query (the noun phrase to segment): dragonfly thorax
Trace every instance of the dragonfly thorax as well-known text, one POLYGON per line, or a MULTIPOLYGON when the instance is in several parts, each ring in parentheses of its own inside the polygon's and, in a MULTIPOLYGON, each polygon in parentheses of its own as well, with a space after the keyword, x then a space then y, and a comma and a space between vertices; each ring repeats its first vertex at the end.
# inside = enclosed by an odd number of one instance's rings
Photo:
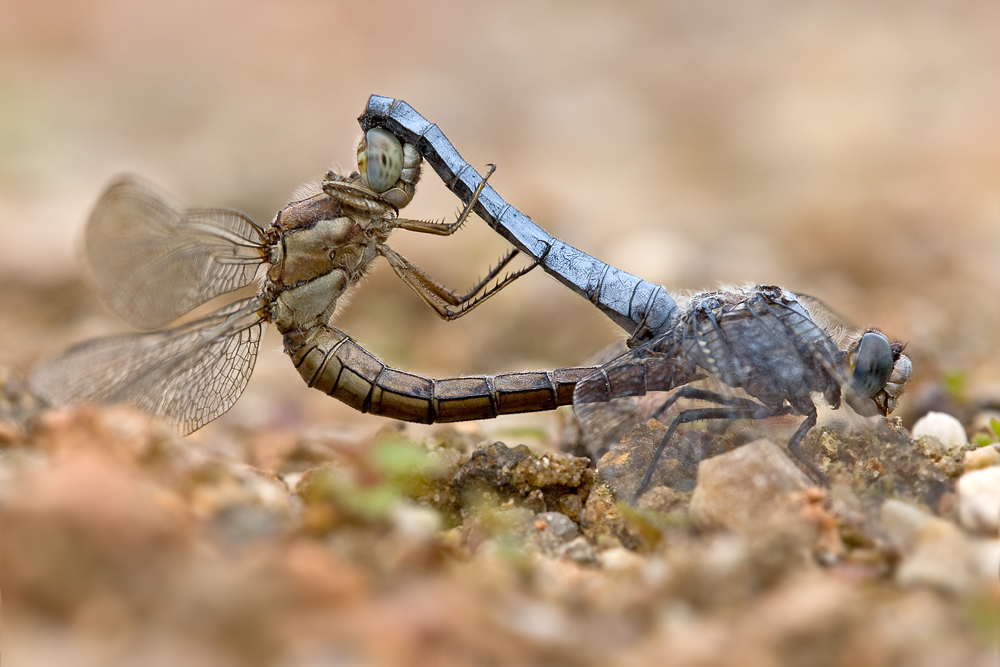
MULTIPOLYGON (((337 301, 344 291, 359 280, 367 267, 378 254, 378 249, 388 236, 389 230, 380 216, 366 215, 346 207, 341 200, 324 193, 289 205, 278 214, 266 234, 270 266, 262 291, 269 304, 269 318, 282 332, 325 324, 335 310, 337 301)), ((380 213, 389 211, 386 205, 380 213)))
POLYGON ((294 330, 305 331, 328 323, 342 294, 361 279, 373 260, 388 250, 383 246, 398 223, 398 209, 408 203, 420 174, 420 156, 410 144, 404 146, 383 131, 367 133, 358 148, 359 170, 346 177, 331 170, 322 183, 322 193, 290 204, 277 215, 266 235, 270 267, 262 293, 268 302, 268 318, 284 333, 294 330))

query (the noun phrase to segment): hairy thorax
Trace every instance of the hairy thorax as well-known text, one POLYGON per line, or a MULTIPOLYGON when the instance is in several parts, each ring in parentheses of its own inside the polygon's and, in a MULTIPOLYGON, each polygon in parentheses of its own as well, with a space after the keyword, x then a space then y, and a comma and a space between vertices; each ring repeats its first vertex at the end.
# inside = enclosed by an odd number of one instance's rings
POLYGON ((391 209, 361 211, 337 198, 324 194, 317 195, 292 203, 277 214, 266 235, 270 268, 267 273, 263 290, 270 304, 269 318, 283 333, 294 329, 305 330, 328 322, 334 311, 339 297, 362 277, 365 269, 378 253, 378 246, 385 241, 389 231, 383 221, 391 209))

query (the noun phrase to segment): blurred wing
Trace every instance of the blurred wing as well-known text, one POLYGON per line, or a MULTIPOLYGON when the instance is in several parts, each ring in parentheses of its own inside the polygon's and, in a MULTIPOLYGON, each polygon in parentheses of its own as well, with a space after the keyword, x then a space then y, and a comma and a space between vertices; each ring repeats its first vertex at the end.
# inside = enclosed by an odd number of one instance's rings
POLYGON ((262 303, 257 297, 237 302, 202 319, 177 328, 142 334, 129 334, 86 341, 58 355, 42 360, 32 371, 29 384, 37 394, 52 405, 60 406, 83 402, 125 403, 174 423, 182 434, 190 433, 226 412, 241 395, 252 372, 263 327, 258 311, 262 303))
POLYGON ((842 363, 843 352, 839 346, 849 339, 853 332, 848 326, 845 319, 820 300, 806 295, 795 295, 798 303, 785 305, 778 310, 771 308, 761 315, 766 321, 772 318, 782 325, 774 344, 779 346, 783 345, 782 336, 793 346, 796 362, 804 365, 809 373, 826 373, 839 386, 835 389, 829 386, 825 392, 827 400, 834 404, 839 404, 839 391, 849 382, 842 363))
MULTIPOLYGON (((770 304, 765 301, 714 315, 697 316, 681 323, 684 328, 664 333, 661 337, 617 357, 577 385, 573 401, 583 437, 599 473, 621 499, 632 498, 646 474, 651 474, 648 490, 662 485, 684 492, 694 488, 699 462, 766 434, 786 442, 801 418, 793 415, 787 421, 781 417, 765 422, 723 416, 728 403, 697 396, 685 398, 673 392, 684 386, 730 400, 758 402, 748 392, 780 397, 792 380, 803 375, 803 381, 826 374, 840 382, 840 370, 837 364, 838 350, 802 306, 770 304), (675 417, 691 407, 712 410, 717 416, 683 426, 674 434, 655 468, 651 469, 655 454, 675 417), (746 373, 748 360, 754 358, 765 374, 746 373)), ((800 398, 809 399, 811 383, 805 385, 800 398)))
POLYGON ((654 352, 651 348, 664 345, 661 340, 655 339, 646 344, 628 351, 622 342, 605 349, 596 363, 603 364, 598 371, 577 384, 574 394, 574 409, 590 456, 596 461, 605 453, 614 448, 624 435, 633 428, 651 418, 665 398, 662 393, 703 378, 703 374, 668 352, 654 352))
POLYGON ((840 349, 844 349, 844 341, 858 334, 859 327, 837 311, 821 300, 810 295, 795 292, 796 297, 809 314, 813 321, 826 332, 840 349))
POLYGON ((110 307, 131 325, 144 330, 160 329, 209 299, 245 286, 253 280, 258 266, 265 260, 262 254, 263 232, 259 226, 242 213, 225 209, 186 209, 148 184, 131 176, 124 176, 112 184, 102 196, 88 222, 85 241, 91 265, 101 291, 110 307))
MULTIPOLYGON (((578 384, 574 396, 574 408, 586 449, 595 463, 600 477, 620 500, 630 501, 647 472, 669 424, 681 409, 693 406, 682 403, 657 417, 659 421, 649 421, 663 408, 674 389, 693 383, 705 384, 705 374, 687 365, 678 356, 655 353, 646 345, 614 357, 597 372, 578 384)), ((718 435, 696 431, 679 435, 658 465, 649 487, 668 486, 680 491, 689 491, 693 488, 699 460, 716 451, 713 447, 718 440, 718 435)), ((715 381, 707 388, 727 390, 721 382, 715 381)), ((624 345, 608 350, 606 354, 623 351, 624 345)))

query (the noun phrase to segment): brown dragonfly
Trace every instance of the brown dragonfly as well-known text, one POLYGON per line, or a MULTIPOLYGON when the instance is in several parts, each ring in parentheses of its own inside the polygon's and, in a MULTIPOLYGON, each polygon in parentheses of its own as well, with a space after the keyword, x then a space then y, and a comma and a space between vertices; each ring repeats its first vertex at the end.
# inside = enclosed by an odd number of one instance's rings
POLYGON ((330 171, 318 189, 285 206, 266 229, 238 211, 218 208, 186 208, 143 181, 129 175, 114 182, 101 197, 86 226, 86 247, 98 286, 113 310, 131 325, 149 331, 88 340, 37 364, 29 380, 35 392, 53 406, 90 402, 130 404, 175 424, 181 433, 190 433, 226 412, 242 394, 253 368, 264 325, 272 322, 284 336, 284 346, 306 383, 364 412, 424 423, 490 418, 503 414, 551 409, 571 403, 575 383, 594 369, 567 369, 436 380, 390 368, 329 323, 340 298, 360 281, 376 256, 384 256, 398 276, 444 319, 460 318, 535 265, 498 277, 518 251, 510 253, 469 291, 461 296, 445 288, 385 243, 394 229, 441 235, 451 235, 465 222, 479 193, 452 224, 399 218, 398 211, 413 198, 423 159, 416 149, 383 129, 368 130, 358 146, 358 171, 346 176, 330 171), (213 298, 248 285, 261 271, 263 280, 256 296, 241 300, 194 321, 163 328, 213 298))

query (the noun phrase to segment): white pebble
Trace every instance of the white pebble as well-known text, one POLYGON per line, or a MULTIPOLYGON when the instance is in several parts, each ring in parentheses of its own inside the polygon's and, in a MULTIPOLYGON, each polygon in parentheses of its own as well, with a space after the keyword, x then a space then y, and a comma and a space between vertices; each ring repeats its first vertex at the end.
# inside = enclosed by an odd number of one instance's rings
POLYGON ((429 541, 442 528, 442 520, 440 514, 433 509, 408 503, 401 502, 394 507, 392 513, 392 522, 395 529, 401 536, 410 541, 419 542, 429 541))
POLYGON ((959 512, 959 520, 962 526, 969 530, 997 534, 1000 521, 1000 467, 994 466, 964 473, 959 479, 957 485, 959 512))
POLYGON ((927 413, 916 422, 911 431, 912 438, 927 436, 934 437, 947 447, 950 453, 955 453, 969 444, 965 430, 960 421, 950 414, 932 411, 927 413))
POLYGON ((982 590, 985 583, 982 576, 984 554, 980 553, 979 545, 984 541, 975 539, 965 534, 955 525, 942 519, 932 518, 921 531, 912 554, 906 555, 896 573, 896 581, 903 586, 928 586, 959 595, 968 595, 982 590))
POLYGON ((624 548, 619 547, 615 547, 599 553, 598 557, 602 566, 607 570, 613 572, 622 572, 641 571, 643 564, 643 558, 624 548))
POLYGON ((891 499, 885 502, 881 509, 881 520, 884 527, 898 547, 907 554, 912 552, 918 540, 920 532, 935 518, 918 507, 902 501, 891 499))
POLYGON ((964 455, 963 466, 963 470, 967 472, 994 466, 1000 466, 1000 452, 995 445, 990 445, 973 450, 966 451, 964 455))

